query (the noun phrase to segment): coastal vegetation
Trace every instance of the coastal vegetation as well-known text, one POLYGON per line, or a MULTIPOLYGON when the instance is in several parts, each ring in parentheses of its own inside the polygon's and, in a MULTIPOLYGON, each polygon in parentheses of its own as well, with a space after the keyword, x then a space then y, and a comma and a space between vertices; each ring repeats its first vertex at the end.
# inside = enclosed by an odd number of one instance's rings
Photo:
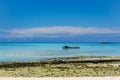
POLYGON ((0 65, 0 76, 3 77, 70 77, 87 76, 120 76, 120 57, 97 56, 81 56, 79 57, 71 57, 59 58, 51 59, 43 61, 21 62, 1 62, 0 65))

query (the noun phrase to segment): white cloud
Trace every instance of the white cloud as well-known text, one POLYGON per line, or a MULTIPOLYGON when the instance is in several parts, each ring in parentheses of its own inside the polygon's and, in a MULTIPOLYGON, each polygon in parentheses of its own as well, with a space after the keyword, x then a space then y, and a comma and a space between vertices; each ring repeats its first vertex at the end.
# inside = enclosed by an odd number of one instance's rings
POLYGON ((120 33, 120 29, 114 29, 104 28, 100 28, 86 27, 88 28, 84 27, 80 27, 68 26, 55 26, 51 27, 40 27, 32 28, 18 29, 1 30, 0 31, 0 32, 3 31, 1 32, 7 35, 0 35, 2 36, 10 38, 12 37, 16 37, 20 38, 25 37, 62 37, 67 35, 68 36, 72 36, 86 34, 107 34, 120 33))

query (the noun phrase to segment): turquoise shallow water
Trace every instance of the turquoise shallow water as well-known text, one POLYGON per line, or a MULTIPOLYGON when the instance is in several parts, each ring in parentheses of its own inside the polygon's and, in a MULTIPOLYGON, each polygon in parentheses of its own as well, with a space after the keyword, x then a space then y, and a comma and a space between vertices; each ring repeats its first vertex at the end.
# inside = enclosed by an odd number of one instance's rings
POLYGON ((105 44, 95 43, 65 43, 67 44, 63 43, 0 43, 0 62, 11 61, 23 61, 38 60, 42 60, 51 58, 62 57, 76 56, 87 55, 93 55, 97 56, 95 55, 110 56, 120 56, 120 43, 105 44), (65 45, 74 46, 80 46, 80 49, 71 49, 65 50, 61 48, 65 45))

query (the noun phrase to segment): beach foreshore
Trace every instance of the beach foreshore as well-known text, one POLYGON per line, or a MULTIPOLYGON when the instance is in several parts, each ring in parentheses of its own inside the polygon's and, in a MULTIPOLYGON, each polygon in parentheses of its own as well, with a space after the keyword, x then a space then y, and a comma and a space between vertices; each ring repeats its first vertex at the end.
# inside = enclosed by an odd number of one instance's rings
POLYGON ((113 77, 115 76, 112 76, 108 77, 44 77, 40 78, 36 77, 35 79, 35 77, 27 78, 22 78, 8 77, 1 77, 0 80, 120 80, 120 77, 119 76, 113 77))
POLYGON ((36 61, 20 62, 1 62, 0 65, 0 77, 95 77, 113 76, 120 76, 120 57, 101 56, 80 56, 78 57, 70 57, 58 58, 50 59, 43 61, 36 61))

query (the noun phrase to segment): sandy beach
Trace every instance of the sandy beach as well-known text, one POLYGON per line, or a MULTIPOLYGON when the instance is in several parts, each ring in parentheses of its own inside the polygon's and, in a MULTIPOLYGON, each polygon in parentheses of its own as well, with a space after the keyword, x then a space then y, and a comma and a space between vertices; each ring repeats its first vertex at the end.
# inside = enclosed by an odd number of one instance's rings
POLYGON ((21 78, 7 77, 1 77, 0 80, 120 80, 120 79, 119 75, 118 77, 51 77, 37 78, 32 77, 30 78, 21 78))
POLYGON ((52 60, 36 62, 10 62, 0 63, 0 77, 24 77, 28 78, 33 77, 97 77, 112 76, 117 77, 115 76, 120 76, 120 58, 118 57, 108 57, 96 56, 103 59, 98 60, 94 59, 92 55, 90 60, 90 56, 83 56, 81 57, 62 58, 59 60, 52 60))

